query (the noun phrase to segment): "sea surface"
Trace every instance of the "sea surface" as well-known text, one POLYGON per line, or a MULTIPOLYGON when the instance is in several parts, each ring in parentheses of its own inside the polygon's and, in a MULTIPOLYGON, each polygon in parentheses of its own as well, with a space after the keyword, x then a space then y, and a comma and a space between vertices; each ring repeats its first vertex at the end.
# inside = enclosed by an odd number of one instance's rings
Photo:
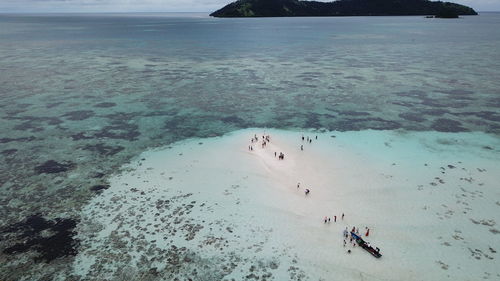
MULTIPOLYGON (((428 19, 420 16, 400 17, 282 18, 219 19, 197 14, 0 14, 0 280, 49 280, 67 269, 72 257, 78 253, 78 243, 73 231, 79 222, 80 211, 90 200, 108 187, 107 179, 126 163, 146 150, 189 138, 218 136, 243 128, 313 129, 327 131, 391 130, 430 132, 479 132, 498 138, 500 132, 500 13, 483 13, 457 19, 428 19)), ((498 153, 499 147, 485 146, 483 150, 498 153)))

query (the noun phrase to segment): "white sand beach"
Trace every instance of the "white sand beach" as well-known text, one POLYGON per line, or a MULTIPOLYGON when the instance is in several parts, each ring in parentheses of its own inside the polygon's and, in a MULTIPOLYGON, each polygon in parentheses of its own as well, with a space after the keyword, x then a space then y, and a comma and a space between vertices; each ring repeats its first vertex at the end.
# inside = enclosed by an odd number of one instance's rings
POLYGON ((170 280, 337 280, 499 280, 498 255, 500 248, 500 203, 498 137, 477 133, 446 133, 387 131, 332 132, 298 132, 269 129, 245 129, 220 137, 187 140, 164 148, 145 152, 111 179, 110 185, 85 208, 78 229, 82 247, 74 262, 74 274, 92 279, 170 280), (381 249, 382 258, 378 259, 351 243, 344 247, 342 232, 346 228, 358 227, 363 238, 381 249), (256 134, 261 141, 264 134, 270 136, 270 141, 265 147, 249 141, 256 134), (284 153, 284 160, 278 160, 275 154, 284 153), (302 136, 313 139, 311 143, 301 140, 302 136), (332 218, 329 223, 322 222, 325 216, 332 218), (370 228, 370 235, 365 237, 366 228, 370 228), (306 196, 304 192, 307 187, 311 192, 306 196))

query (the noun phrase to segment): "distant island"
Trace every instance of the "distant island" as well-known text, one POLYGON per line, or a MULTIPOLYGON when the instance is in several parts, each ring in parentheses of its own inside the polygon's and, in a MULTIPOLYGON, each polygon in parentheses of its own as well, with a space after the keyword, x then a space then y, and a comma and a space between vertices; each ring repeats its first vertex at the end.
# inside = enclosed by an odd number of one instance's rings
POLYGON ((302 1, 296 0, 238 0, 210 14, 210 16, 217 17, 299 17, 322 16, 392 16, 415 15, 423 15, 447 18, 455 18, 459 15, 477 15, 476 11, 469 7, 455 3, 436 1, 436 2, 425 0, 340 0, 332 2, 302 1))

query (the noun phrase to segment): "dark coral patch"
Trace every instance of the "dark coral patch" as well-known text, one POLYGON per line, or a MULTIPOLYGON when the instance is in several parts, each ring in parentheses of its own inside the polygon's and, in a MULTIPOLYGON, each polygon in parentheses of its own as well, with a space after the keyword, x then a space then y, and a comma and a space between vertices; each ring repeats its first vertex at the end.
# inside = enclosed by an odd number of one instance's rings
POLYGON ((229 116, 221 118, 221 122, 222 121, 226 123, 234 124, 238 125, 242 127, 244 127, 246 123, 245 120, 239 117, 235 116, 229 116))
POLYGON ((370 113, 366 112, 356 111, 339 111, 341 112, 337 112, 342 115, 355 116, 370 116, 370 113))
POLYGON ((12 119, 23 120, 24 122, 15 126, 14 129, 24 131, 28 130, 34 132, 36 132, 43 131, 45 126, 43 123, 47 124, 48 125, 58 125, 64 122, 59 119, 60 118, 54 117, 41 117, 27 116, 23 116, 25 117, 14 118, 10 118, 12 119))
POLYGON ((99 138, 121 139, 131 141, 137 140, 137 137, 141 135, 138 125, 131 123, 131 120, 134 120, 135 117, 140 116, 140 113, 133 113, 117 112, 119 113, 110 114, 103 117, 110 119, 111 125, 106 126, 99 131, 94 134, 94 137, 99 138))
POLYGON ((454 90, 447 90, 439 91, 437 92, 442 93, 448 95, 448 97, 453 99, 456 100, 473 100, 474 98, 473 96, 474 92, 467 90, 456 89, 454 90))
POLYGON ((415 103, 413 102, 396 101, 394 101, 390 103, 392 103, 392 104, 401 106, 410 108, 415 106, 415 103))
POLYGON ((96 104, 95 103, 94 107, 101 108, 108 108, 116 106, 116 103, 110 102, 104 102, 96 104))
POLYGON ((436 120, 435 120, 431 126, 434 130, 441 132, 460 132, 469 131, 465 128, 461 126, 463 125, 458 121, 444 118, 440 118, 436 120))
POLYGON ((62 116, 69 120, 76 121, 84 120, 89 118, 95 115, 95 114, 93 111, 89 110, 77 110, 79 111, 74 111, 68 112, 63 115, 62 116))
POLYGON ((434 116, 441 116, 445 114, 445 113, 449 113, 449 111, 444 109, 434 108, 432 109, 424 109, 419 112, 422 114, 434 116))
POLYGON ((496 112, 490 111, 482 111, 478 112, 468 112, 454 113, 454 115, 461 116, 475 116, 484 120, 491 121, 500 122, 500 114, 496 112))
POLYGON ((107 185, 95 185, 90 188, 91 191, 99 193, 103 191, 104 190, 108 189, 111 186, 107 185))
POLYGON ((5 156, 10 156, 14 154, 19 150, 15 149, 7 149, 5 150, 4 150, 0 153, 5 156))
POLYGON ((46 108, 50 108, 48 109, 55 107, 56 107, 64 103, 62 102, 53 102, 55 103, 50 103, 46 105, 46 108))
POLYGON ((34 136, 30 136, 30 137, 11 138, 0 138, 0 143, 18 142, 27 142, 32 141, 36 139, 34 136))
POLYGON ((361 119, 344 119, 334 123, 333 125, 329 126, 329 130, 348 131, 352 131, 365 129, 384 130, 392 130, 396 129, 401 128, 401 124, 395 121, 387 120, 380 118, 363 118, 361 119))
POLYGON ((319 117, 321 115, 317 114, 315 114, 311 113, 307 115, 307 118, 305 123, 305 127, 308 128, 318 128, 322 127, 319 117))
POLYGON ((366 127, 370 129, 379 130, 394 130, 402 127, 401 124, 395 121, 389 120, 385 120, 381 118, 366 118, 367 123, 366 127))
POLYGON ((140 132, 138 130, 138 125, 134 124, 128 124, 125 122, 116 122, 115 124, 107 126, 103 128, 93 136, 100 138, 121 139, 131 141, 137 140, 137 137, 140 136, 140 132))
POLYGON ((427 95, 425 92, 418 90, 411 90, 407 92, 400 92, 394 93, 397 95, 403 97, 408 97, 412 98, 423 99, 427 97, 427 95))
POLYGON ((78 240, 73 237, 77 234, 73 231, 76 226, 76 220, 61 218, 57 218, 51 221, 44 218, 39 214, 27 217, 24 221, 9 225, 0 232, 2 240, 7 241, 15 241, 15 244, 2 250, 4 254, 12 255, 29 251, 34 251, 39 254, 34 258, 35 262, 43 261, 48 263, 57 258, 68 256, 75 256, 77 253, 78 240))
POLYGON ((70 136, 74 142, 75 141, 80 140, 85 139, 83 140, 89 139, 93 139, 94 137, 85 133, 86 132, 79 132, 81 133, 74 134, 70 136))
POLYGON ((446 105, 447 104, 443 104, 440 100, 428 98, 422 98, 421 104, 432 107, 445 107, 446 105))
POLYGON ((365 77, 354 75, 350 76, 345 76, 346 79, 352 79, 360 81, 364 81, 367 79, 363 78, 365 77))
POLYGON ((486 100, 487 105, 494 108, 500 108, 500 97, 492 97, 494 98, 490 98, 486 100))
POLYGON ((406 120, 417 122, 421 122, 425 121, 425 117, 424 119, 421 114, 417 113, 412 113, 408 112, 406 113, 400 113, 399 116, 400 117, 406 120))
POLYGON ((56 173, 65 172, 75 167, 75 164, 71 162, 60 163, 56 161, 52 160, 49 160, 40 165, 35 167, 35 172, 38 174, 46 173, 49 174, 56 173))
POLYGON ((94 174, 93 173, 92 178, 102 178, 107 174, 99 172, 98 172, 94 174))
POLYGON ((87 145, 83 147, 84 150, 88 150, 94 152, 96 152, 104 156, 111 156, 125 149, 121 146, 109 146, 102 143, 97 143, 99 144, 91 145, 87 145))

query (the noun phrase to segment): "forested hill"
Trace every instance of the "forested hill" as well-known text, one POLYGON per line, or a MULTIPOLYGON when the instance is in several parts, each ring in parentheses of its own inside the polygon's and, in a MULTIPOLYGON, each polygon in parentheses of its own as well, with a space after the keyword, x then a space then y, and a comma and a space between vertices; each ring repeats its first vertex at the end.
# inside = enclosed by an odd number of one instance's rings
POLYGON ((240 0, 229 4, 209 15, 215 17, 281 17, 304 16, 386 16, 409 15, 437 15, 441 14, 470 15, 477 15, 476 11, 469 7, 462 5, 448 2, 421 0, 341 0, 333 2, 301 1, 295 0, 240 0))

